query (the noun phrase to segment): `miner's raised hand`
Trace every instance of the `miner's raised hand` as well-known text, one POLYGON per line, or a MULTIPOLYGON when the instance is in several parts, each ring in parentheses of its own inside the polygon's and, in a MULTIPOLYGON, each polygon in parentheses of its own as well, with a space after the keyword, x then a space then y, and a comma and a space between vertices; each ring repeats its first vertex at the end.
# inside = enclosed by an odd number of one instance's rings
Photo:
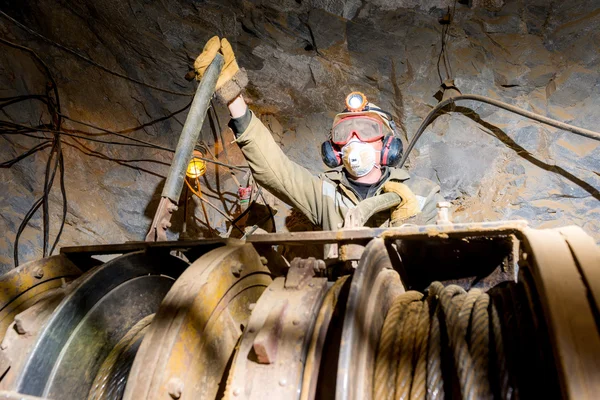
POLYGON ((228 104, 241 94, 242 91, 246 86, 248 82, 246 71, 239 68, 232 48, 228 40, 224 38, 220 40, 218 36, 213 36, 206 44, 201 54, 199 55, 194 64, 197 79, 201 80, 206 70, 218 52, 222 54, 224 58, 224 64, 218 79, 216 86, 216 96, 219 101, 224 104, 228 104))

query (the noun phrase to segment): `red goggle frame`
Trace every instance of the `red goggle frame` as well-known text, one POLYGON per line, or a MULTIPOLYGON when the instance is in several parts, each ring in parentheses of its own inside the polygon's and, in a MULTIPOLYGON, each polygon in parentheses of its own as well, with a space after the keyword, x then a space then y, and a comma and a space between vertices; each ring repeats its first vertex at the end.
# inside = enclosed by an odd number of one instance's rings
POLYGON ((331 138, 333 143, 339 146, 342 146, 348 143, 352 138, 354 136, 363 142, 374 142, 383 138, 384 137, 383 128, 383 122, 376 118, 362 115, 358 116, 352 116, 341 119, 333 126, 331 138))

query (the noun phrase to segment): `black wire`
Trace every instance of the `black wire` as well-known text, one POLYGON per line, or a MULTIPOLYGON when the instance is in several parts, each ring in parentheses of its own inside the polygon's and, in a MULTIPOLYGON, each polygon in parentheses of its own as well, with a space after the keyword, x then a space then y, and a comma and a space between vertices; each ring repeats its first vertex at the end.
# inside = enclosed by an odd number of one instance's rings
POLYGON ((58 233, 52 246, 49 254, 51 255, 56 247, 59 241, 63 231, 66 220, 66 217, 68 209, 68 203, 65 184, 64 177, 65 168, 64 167, 64 156, 62 150, 62 146, 59 149, 59 157, 60 187, 62 198, 63 206, 63 210, 61 224, 58 233))
MULTIPOLYGON (((170 148, 164 147, 150 142, 135 138, 122 134, 122 132, 116 132, 81 121, 76 120, 69 117, 65 115, 61 114, 62 117, 76 123, 99 130, 108 134, 114 135, 120 137, 133 141, 147 145, 147 146, 171 152, 174 152, 174 150, 170 148)), ((183 108, 167 116, 159 118, 148 123, 141 125, 137 127, 124 130, 126 132, 132 132, 153 124, 170 118, 186 110, 191 106, 191 101, 183 108)), ((80 132, 83 133, 89 134, 89 132, 80 132)))
POLYGON ((45 141, 33 147, 24 153, 10 160, 0 163, 0 168, 9 168, 16 163, 25 158, 52 145, 52 141, 45 141))
POLYGON ((33 35, 83 60, 108 73, 130 81, 137 84, 159 91, 180 96, 193 96, 193 93, 185 93, 161 88, 135 79, 110 69, 84 56, 72 49, 58 43, 44 36, 21 23, 0 10, 0 14, 21 28, 33 35))
MULTIPOLYGON (((47 250, 49 235, 49 194, 53 184, 59 164, 59 158, 61 154, 56 155, 56 160, 53 167, 51 167, 51 162, 54 157, 54 152, 60 150, 60 135, 55 134, 52 141, 52 148, 47 161, 45 174, 44 187, 42 197, 34 203, 19 226, 14 245, 14 253, 15 267, 19 266, 18 251, 18 242, 23 231, 39 207, 43 205, 43 255, 45 258, 47 250)), ((51 72, 46 64, 37 53, 28 47, 22 46, 4 39, 0 37, 0 42, 11 47, 24 51, 30 54, 44 70, 46 77, 51 81, 47 91, 53 91, 54 99, 46 92, 45 101, 51 116, 53 131, 59 132, 61 128, 62 123, 60 98, 57 85, 51 72)), ((19 128, 17 132, 30 129, 17 124, 13 124, 3 121, 2 124, 19 128)), ((36 99, 41 100, 41 95, 30 95, 32 99, 36 99)), ((13 103, 17 98, 12 100, 8 100, 2 107, 13 103)), ((64 225, 65 219, 63 218, 60 226, 64 225)), ((64 164, 62 168, 64 174, 64 164)), ((68 206, 63 203, 63 207, 68 206)))
POLYGON ((443 56, 444 66, 446 73, 446 79, 450 79, 452 76, 451 67, 449 58, 448 53, 446 48, 450 27, 454 19, 456 7, 456 0, 453 3, 452 12, 450 12, 450 7, 448 7, 449 23, 445 25, 443 25, 441 35, 441 47, 437 62, 437 70, 441 85, 444 81, 441 73, 440 64, 443 56))
POLYGON ((34 127, 6 121, 0 121, 0 125, 4 124, 11 125, 20 129, 10 133, 3 133, 6 134, 19 134, 22 132, 30 133, 35 132, 44 132, 72 137, 99 143, 115 145, 121 145, 135 147, 153 148, 170 152, 174 152, 174 150, 164 147, 158 145, 137 143, 128 143, 102 140, 87 136, 79 135, 53 129, 45 128, 41 126, 34 127))
MULTIPOLYGON (((33 204, 26 214, 21 223, 17 231, 14 244, 14 249, 13 247, 14 252, 15 268, 19 266, 18 249, 18 243, 21 235, 23 231, 35 213, 39 208, 44 200, 44 195, 42 195, 37 201, 33 203, 33 204)), ((57 170, 54 170, 50 179, 50 185, 51 187, 57 170)))
POLYGON ((14 243, 13 251, 13 255, 15 264, 15 268, 19 266, 18 244, 21 234, 34 213, 38 210, 43 200, 43 197, 40 197, 32 206, 28 211, 24 217, 17 231, 14 243))
POLYGON ((265 198, 261 191, 260 195, 263 201, 267 207, 269 211, 271 219, 273 224, 273 229, 275 233, 276 231, 276 224, 271 206, 267 203, 265 198))
POLYGON ((47 104, 48 100, 47 95, 21 95, 23 96, 18 96, 6 98, 0 98, 0 101, 5 101, 4 103, 0 104, 0 108, 4 108, 6 106, 24 101, 35 99, 35 100, 39 100, 47 104))
MULTIPOLYGON (((46 257, 48 244, 49 232, 49 213, 48 196, 52 186, 49 186, 50 169, 50 165, 59 144, 59 141, 55 139, 50 153, 48 158, 44 181, 42 209, 43 223, 43 257, 46 257)), ((58 167, 58 155, 57 155, 54 168, 53 169, 53 173, 54 175, 58 167)))

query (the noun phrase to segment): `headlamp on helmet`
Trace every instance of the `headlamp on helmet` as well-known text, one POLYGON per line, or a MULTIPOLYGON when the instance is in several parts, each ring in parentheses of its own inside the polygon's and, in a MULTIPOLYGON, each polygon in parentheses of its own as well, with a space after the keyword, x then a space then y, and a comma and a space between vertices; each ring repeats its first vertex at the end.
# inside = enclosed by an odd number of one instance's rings
POLYGON ((345 98, 346 109, 335 116, 332 127, 330 139, 324 142, 321 147, 322 158, 325 164, 331 168, 342 165, 342 148, 354 138, 366 143, 382 140, 383 144, 381 155, 380 164, 384 166, 395 166, 399 161, 403 152, 403 146, 400 138, 395 135, 396 130, 392 115, 373 104, 369 103, 365 95, 360 92, 352 92, 345 98))
POLYGON ((361 111, 367 106, 368 102, 366 96, 362 93, 357 91, 355 92, 351 92, 346 98, 346 107, 348 111, 352 112, 356 112, 361 111))

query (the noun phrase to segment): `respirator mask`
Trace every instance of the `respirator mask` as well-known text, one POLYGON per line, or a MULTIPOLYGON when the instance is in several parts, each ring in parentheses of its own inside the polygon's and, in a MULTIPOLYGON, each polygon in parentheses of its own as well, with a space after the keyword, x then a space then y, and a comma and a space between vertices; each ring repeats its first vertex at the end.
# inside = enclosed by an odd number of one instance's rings
POLYGON ((349 142, 341 149, 342 155, 342 162, 346 170, 354 177, 358 178, 366 175, 373 170, 373 168, 377 167, 376 162, 379 156, 377 151, 369 144, 354 139, 349 142))

